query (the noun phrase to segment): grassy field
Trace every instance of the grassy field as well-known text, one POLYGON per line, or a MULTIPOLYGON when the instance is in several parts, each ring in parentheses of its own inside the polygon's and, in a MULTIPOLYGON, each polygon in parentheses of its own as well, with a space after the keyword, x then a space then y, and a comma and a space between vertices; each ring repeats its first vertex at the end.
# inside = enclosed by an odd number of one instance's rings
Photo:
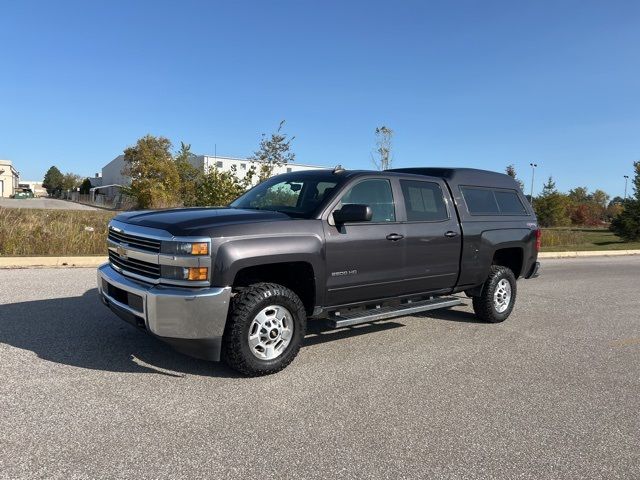
POLYGON ((114 216, 116 212, 100 211, 84 211, 0 208, 0 256, 64 256, 87 255, 106 255, 106 245, 107 225, 110 219, 114 216))
MULTIPOLYGON (((106 255, 107 222, 114 216, 115 212, 95 211, 39 210, 0 208, 0 256, 64 256, 87 255, 106 255)), ((574 251, 632 249, 640 249, 640 242, 626 243, 609 231, 604 229, 583 228, 579 229, 557 228, 559 229, 544 229, 542 239, 542 251, 574 251)))
POLYGON ((550 228, 543 229, 542 240, 542 251, 548 252, 561 251, 580 251, 640 249, 640 242, 625 242, 611 232, 605 229, 589 228, 550 228))

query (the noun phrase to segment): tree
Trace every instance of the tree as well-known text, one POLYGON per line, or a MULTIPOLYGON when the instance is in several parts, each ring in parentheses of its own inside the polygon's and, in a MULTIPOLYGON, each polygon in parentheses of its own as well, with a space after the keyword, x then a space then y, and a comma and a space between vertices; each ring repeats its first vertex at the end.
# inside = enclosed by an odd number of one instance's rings
POLYGON ((282 120, 279 125, 277 130, 269 136, 263 133, 259 144, 259 148, 249 158, 250 161, 259 162, 260 166, 257 170, 259 181, 263 181, 271 176, 275 167, 288 163, 295 162, 295 154, 291 149, 291 144, 296 137, 290 137, 282 131, 286 120, 282 120))
POLYGON ((393 130, 383 125, 383 126, 375 128, 376 148, 375 150, 371 155, 373 163, 378 170, 382 171, 391 168, 393 160, 391 152, 392 144, 393 130))
POLYGON ((541 195, 536 197, 534 205, 539 224, 544 227, 563 226, 570 224, 570 219, 568 214, 569 200, 567 196, 557 191, 555 182, 551 176, 543 187, 541 195))
POLYGON ((517 178, 515 167, 513 164, 510 164, 506 167, 505 172, 506 174, 514 179, 518 184, 521 190, 524 191, 524 184, 521 180, 517 178))
POLYGON ((136 145, 125 149, 124 154, 125 166, 122 174, 131 177, 131 185, 125 191, 136 199, 139 207, 144 208, 164 208, 178 205, 180 201, 180 177, 176 165, 170 151, 172 144, 167 138, 147 135, 137 141, 136 145))
POLYGON ((179 195, 184 206, 196 206, 200 205, 198 197, 199 189, 204 180, 204 172, 191 164, 190 160, 194 156, 191 152, 191 145, 181 142, 181 147, 175 157, 175 164, 180 180, 180 191, 179 195))
POLYGON ((552 194, 557 193, 556 184, 551 175, 543 186, 543 189, 541 195, 543 196, 552 194))
POLYGON ((590 196, 592 202, 602 207, 603 209, 606 208, 609 202, 610 197, 607 193, 602 190, 598 189, 596 189, 590 196))
POLYGON ((249 180, 245 179, 238 179, 234 166, 230 172, 221 171, 216 168, 210 170, 204 174, 202 181, 198 186, 196 205, 200 206, 225 206, 238 197, 247 190, 249 180))
POLYGON ((570 210, 570 214, 571 220, 574 225, 584 225, 593 226, 598 225, 607 220, 607 204, 609 200, 609 195, 602 190, 596 189, 593 193, 589 193, 587 187, 579 187, 571 189, 567 195, 571 203, 570 210))
POLYGON ((613 220, 609 229, 626 241, 636 241, 640 240, 640 161, 635 161, 634 166, 635 174, 633 182, 634 198, 628 199, 623 206, 624 208, 613 220))
POLYGON ((76 188, 80 186, 82 178, 79 175, 71 173, 66 173, 63 175, 62 186, 62 191, 72 191, 76 188))
POLYGON ((570 200, 576 203, 585 203, 589 202, 590 198, 587 187, 576 187, 576 188, 569 190, 568 196, 570 200))
POLYGON ((85 179, 80 186, 80 190, 79 188, 80 194, 86 195, 90 193, 90 189, 92 188, 91 180, 89 178, 85 178, 85 179))
POLYGON ((48 194, 51 195, 55 194, 61 191, 63 186, 63 173, 55 166, 51 166, 48 170, 45 175, 43 181, 43 186, 47 191, 48 194))

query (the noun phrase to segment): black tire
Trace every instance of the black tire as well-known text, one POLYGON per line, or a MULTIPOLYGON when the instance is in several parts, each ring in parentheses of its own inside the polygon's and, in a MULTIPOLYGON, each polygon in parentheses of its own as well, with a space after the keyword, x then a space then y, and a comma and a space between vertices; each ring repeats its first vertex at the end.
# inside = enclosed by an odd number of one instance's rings
POLYGON ((271 283, 258 283, 248 287, 238 290, 232 300, 222 344, 222 358, 225 363, 235 370, 247 376, 256 376, 272 374, 281 370, 291 363, 298 353, 306 331, 306 313, 303 303, 295 293, 282 285, 271 283), (293 322, 293 333, 289 344, 278 357, 268 360, 258 358, 250 349, 248 337, 251 325, 257 314, 270 305, 276 305, 284 307, 290 312, 293 322))
POLYGON ((502 322, 508 318, 512 311, 516 301, 517 285, 515 276, 509 268, 502 266, 492 265, 490 269, 489 275, 482 287, 481 295, 473 297, 473 309, 478 319, 491 323, 497 323, 502 322), (494 296, 500 280, 505 280, 510 283, 511 290, 511 294, 509 303, 505 311, 499 312, 494 301, 494 296))

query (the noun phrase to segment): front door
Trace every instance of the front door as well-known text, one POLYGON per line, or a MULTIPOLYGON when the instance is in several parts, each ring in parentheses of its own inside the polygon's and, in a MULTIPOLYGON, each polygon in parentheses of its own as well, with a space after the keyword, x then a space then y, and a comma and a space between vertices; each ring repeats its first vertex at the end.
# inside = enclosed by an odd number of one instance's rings
POLYGON ((326 306, 334 306, 394 296, 402 292, 405 257, 405 251, 402 238, 404 234, 404 225, 398 222, 391 180, 378 177, 359 180, 342 195, 334 210, 345 204, 362 204, 370 206, 373 213, 372 220, 368 222, 348 223, 341 225, 331 225, 325 221, 327 293, 326 306))

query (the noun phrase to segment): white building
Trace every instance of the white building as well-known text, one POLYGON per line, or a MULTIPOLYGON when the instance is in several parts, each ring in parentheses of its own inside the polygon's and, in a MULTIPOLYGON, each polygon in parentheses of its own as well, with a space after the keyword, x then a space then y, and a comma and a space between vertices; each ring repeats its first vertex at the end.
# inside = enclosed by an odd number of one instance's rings
POLYGON ((0 160, 0 197, 9 197, 13 195, 19 183, 19 173, 13 166, 11 160, 0 160))
MULTIPOLYGON (((220 156, 200 155, 191 157, 190 163, 195 167, 205 172, 207 172, 216 167, 220 171, 228 172, 232 171, 235 165, 236 175, 242 180, 253 164, 259 171, 260 162, 253 161, 242 158, 220 156)), ((295 163, 289 163, 274 167, 273 175, 308 170, 326 169, 327 167, 295 163)))
POLYGON ((42 197, 47 196, 47 192, 43 185, 43 181, 33 181, 25 180, 20 182, 21 187, 23 185, 31 189, 36 197, 42 197))

